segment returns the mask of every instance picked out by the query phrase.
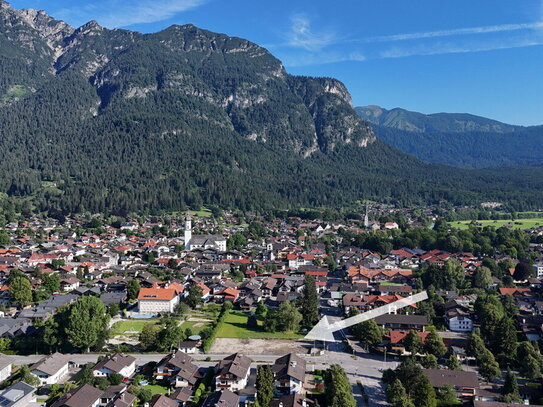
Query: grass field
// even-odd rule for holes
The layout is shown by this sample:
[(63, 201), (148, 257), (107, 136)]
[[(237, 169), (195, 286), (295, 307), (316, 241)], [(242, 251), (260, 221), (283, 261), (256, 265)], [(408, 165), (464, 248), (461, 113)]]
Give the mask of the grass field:
[(164, 386), (158, 385), (147, 385), (141, 387), (144, 388), (151, 390), (153, 394), (167, 394), (168, 392), (168, 388)]
[[(497, 228), (504, 226), (509, 226), (516, 229), (521, 229), (536, 228), (543, 225), (543, 217), (538, 218), (526, 219), (518, 219), (514, 221), (508, 220), (482, 220), (476, 221), (479, 226), (493, 226)], [(459, 229), (467, 229), (472, 222), (473, 221), (455, 221), (453, 222), (449, 222), (449, 225)]]
[(145, 325), (150, 324), (156, 324), (158, 320), (150, 320), (135, 320), (121, 321), (117, 322), (112, 326), (111, 331), (112, 335), (124, 335), (128, 332), (138, 332), (136, 333), (127, 334), (129, 335), (136, 335), (140, 333), (143, 329)]
[(248, 315), (238, 311), (231, 311), (226, 317), (217, 334), (217, 338), (229, 338), (252, 339), (297, 339), (302, 337), (302, 335), (286, 332), (277, 332), (275, 333), (265, 332), (261, 326), (261, 321), (258, 328), (251, 328), (247, 326)]
[[(192, 329), (193, 334), (199, 334), (205, 327), (209, 325), (209, 323), (204, 322), (190, 321), (186, 321), (182, 323), (181, 328), (184, 330), (188, 328)], [(195, 327), (193, 326), (199, 324), (203, 324), (203, 325)]]

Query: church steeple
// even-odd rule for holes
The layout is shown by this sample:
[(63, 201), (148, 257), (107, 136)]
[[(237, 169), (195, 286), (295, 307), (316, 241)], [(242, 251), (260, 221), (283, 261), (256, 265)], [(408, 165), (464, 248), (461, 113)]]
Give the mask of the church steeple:
[(192, 223), (191, 218), (192, 217), (189, 216), (185, 217), (185, 230), (184, 234), (185, 244), (185, 248), (186, 250), (190, 250), (190, 242), (192, 238)]

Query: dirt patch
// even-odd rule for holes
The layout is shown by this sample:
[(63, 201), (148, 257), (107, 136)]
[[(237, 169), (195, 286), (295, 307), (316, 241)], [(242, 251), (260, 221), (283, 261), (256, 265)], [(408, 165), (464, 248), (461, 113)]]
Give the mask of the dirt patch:
[(199, 322), (195, 324), (191, 327), (194, 328), (199, 328), (205, 325), (204, 324), (203, 322)]
[(299, 354), (308, 353), (309, 351), (310, 344), (302, 341), (274, 339), (248, 339), (226, 338), (217, 338), (214, 343), (209, 353), (214, 354), (220, 354), (231, 353), (233, 348), (239, 353), (248, 354), (277, 355), (282, 355), (293, 352)]
[(185, 321), (190, 322), (213, 322), (211, 321), (213, 320), (204, 318), (196, 317), (190, 317)]

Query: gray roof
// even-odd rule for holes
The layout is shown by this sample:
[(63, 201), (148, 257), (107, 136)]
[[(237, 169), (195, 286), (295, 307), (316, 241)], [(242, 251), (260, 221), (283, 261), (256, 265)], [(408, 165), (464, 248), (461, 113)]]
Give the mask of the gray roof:
[(471, 371), (448, 370), (436, 369), (423, 369), (423, 373), (427, 376), (430, 382), (433, 387), (440, 388), (446, 385), (450, 385), (456, 388), (479, 388), (479, 385), (476, 373)]
[(69, 392), (50, 406), (53, 407), (89, 407), (93, 406), (96, 401), (100, 398), (103, 393), (103, 391), (96, 388), (87, 384), (80, 387)]
[(427, 316), (423, 315), (415, 315), (393, 314), (386, 314), (375, 318), (375, 322), (380, 325), (387, 324), (398, 324), (417, 325), (424, 326), (428, 325), (428, 321)]
[(219, 362), (217, 372), (217, 376), (221, 376), (227, 374), (231, 374), (239, 378), (242, 378), (246, 376), (249, 370), (252, 360), (249, 358), (239, 353), (234, 354), (229, 356)]
[(9, 357), (2, 354), (0, 354), (0, 370), (4, 369), (5, 368), (13, 363), (13, 360)]
[(16, 405), (22, 406), (22, 404), (18, 404), (18, 401), (31, 393), (35, 393), (36, 389), (35, 387), (31, 386), (24, 382), (18, 382), (8, 387), (0, 392), (0, 405), (4, 407), (18, 406)]
[(99, 370), (103, 368), (107, 369), (115, 373), (119, 373), (123, 369), (135, 362), (136, 359), (132, 356), (118, 353), (112, 356), (104, 358), (103, 360), (99, 362), (94, 366), (93, 370)]
[(67, 365), (69, 360), (67, 356), (57, 352), (53, 354), (48, 356), (47, 356), (31, 366), (30, 369), (32, 371), (37, 370), (41, 372), (45, 373), (51, 376), (55, 374), (65, 366)]
[(239, 396), (232, 392), (228, 390), (224, 390), (220, 392), (216, 392), (207, 397), (202, 406), (203, 407), (238, 407), (239, 403)]
[(272, 368), (275, 378), (278, 379), (285, 377), (292, 377), (303, 382), (305, 380), (306, 368), (306, 361), (295, 354), (294, 353), (290, 353), (276, 360)]

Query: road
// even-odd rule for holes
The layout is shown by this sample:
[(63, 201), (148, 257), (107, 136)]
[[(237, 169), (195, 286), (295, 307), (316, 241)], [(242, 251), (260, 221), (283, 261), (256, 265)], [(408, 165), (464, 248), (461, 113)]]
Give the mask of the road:
[[(397, 362), (393, 360), (383, 361), (382, 357), (366, 354), (351, 355), (344, 352), (342, 344), (331, 344), (323, 355), (317, 356), (305, 355), (299, 355), (307, 361), (307, 370), (310, 372), (316, 369), (326, 369), (332, 364), (340, 364), (344, 369), (353, 387), (353, 392), (357, 400), (358, 406), (365, 407), (360, 389), (356, 382), (361, 382), (370, 400), (369, 407), (382, 406), (387, 405), (380, 381), (383, 369), (396, 367)], [(196, 354), (191, 356), (198, 361), (198, 365), (205, 367), (214, 366), (218, 360), (230, 355), (226, 354)], [(157, 362), (166, 354), (132, 354), (136, 359), (136, 365), (141, 366), (151, 362)], [(99, 354), (72, 354), (69, 360), (78, 365), (96, 362)], [(27, 356), (11, 356), (14, 365), (31, 364), (40, 360), (45, 355), (31, 355)], [(254, 368), (257, 364), (266, 363), (272, 363), (279, 357), (275, 355), (266, 355), (258, 354), (246, 355), (255, 361)]]

